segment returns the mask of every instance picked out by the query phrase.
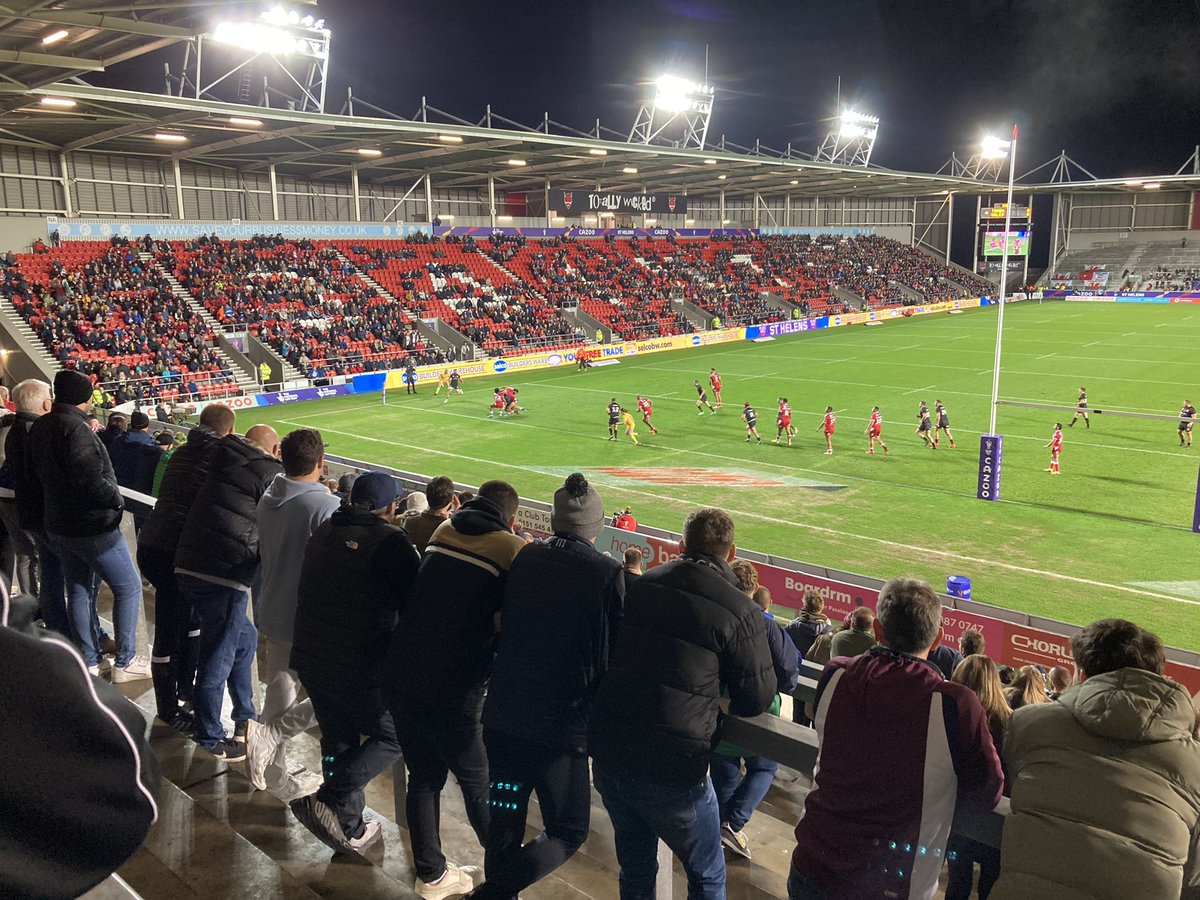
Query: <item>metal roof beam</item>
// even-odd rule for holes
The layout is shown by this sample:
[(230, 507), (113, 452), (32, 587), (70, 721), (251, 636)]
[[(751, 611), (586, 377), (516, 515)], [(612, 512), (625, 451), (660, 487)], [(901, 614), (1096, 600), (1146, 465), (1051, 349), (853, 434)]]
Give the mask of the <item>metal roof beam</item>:
[(69, 151), (86, 148), (112, 139), (139, 132), (149, 128), (172, 124), (193, 119), (196, 113), (176, 113), (151, 122), (139, 121), (115, 127), (84, 138), (69, 142), (62, 149)]
[(227, 149), (286, 138), (296, 135), (314, 135), (333, 130), (332, 126), (300, 125), (272, 131), (239, 132), (238, 136), (204, 145), (198, 145), (172, 155), (174, 159), (187, 160), (205, 156)]
[[(169, 38), (177, 40), (187, 40), (196, 37), (195, 31), (174, 26), (145, 22), (119, 16), (62, 10), (37, 10), (25, 13), (14, 13), (25, 20), (42, 23), (93, 28), (108, 31), (152, 37)], [(0, 7), (4, 11), (11, 12), (4, 7)]]
[[(401, 163), (456, 154), (461, 155), (467, 152), (501, 148), (513, 144), (512, 139), (471, 144), (453, 145), (440, 144), (417, 151), (361, 161), (358, 165), (360, 176), (364, 169), (373, 168), (377, 169)], [(316, 173), (312, 176), (319, 179), (349, 172), (352, 165), (340, 165)]]
[(0, 49), (0, 61), (19, 65), (36, 66), (69, 70), (79, 72), (99, 72), (105, 70), (106, 63), (100, 60), (80, 58), (32, 51)]

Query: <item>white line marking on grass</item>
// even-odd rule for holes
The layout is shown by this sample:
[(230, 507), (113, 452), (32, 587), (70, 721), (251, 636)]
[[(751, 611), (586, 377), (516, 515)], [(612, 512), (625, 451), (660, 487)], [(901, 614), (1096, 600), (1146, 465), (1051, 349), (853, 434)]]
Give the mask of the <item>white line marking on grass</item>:
[(1097, 345), (1103, 343), (1103, 341), (1093, 341), (1093, 342), (1083, 345), (1084, 348), (1089, 347)]
[(994, 371), (991, 367), (987, 369), (983, 370), (976, 373), (977, 376), (990, 374)]
[(903, 392), (902, 396), (903, 395), (908, 395), (922, 392), (931, 390), (937, 387), (937, 385), (931, 385), (929, 386), (915, 389)]
[(1057, 355), (1054, 353), (1051, 353), (1036, 358), (1039, 360), (1055, 357)]
[[(725, 506), (729, 513), (774, 524), (791, 526), (843, 538), (862, 541), (917, 553), (942, 557), (979, 565), (1101, 588), (1188, 605), (1200, 606), (1200, 602), (1146, 590), (1007, 563), (974, 557), (944, 549), (923, 547), (799, 521), (792, 521), (751, 511)], [(523, 466), (501, 461), (468, 456), (464, 454), (326, 428), (326, 432), (392, 446), (535, 474), (541, 474), (536, 467)], [(673, 503), (689, 503), (681, 498), (630, 488), (622, 488), (623, 492)], [(299, 425), (297, 421), (281, 420), (284, 424)], [(443, 413), (438, 410), (426, 410), (430, 412)], [(822, 472), (823, 477), (828, 477), (829, 473)], [(717, 454), (700, 454), (712, 457)]]
[(823, 364), (827, 365), (855, 360), (858, 357), (845, 357), (836, 359), (823, 361)]
[(1158, 328), (1163, 327), (1167, 327), (1174, 323), (1159, 323), (1161, 324), (1156, 324), (1154, 327)]

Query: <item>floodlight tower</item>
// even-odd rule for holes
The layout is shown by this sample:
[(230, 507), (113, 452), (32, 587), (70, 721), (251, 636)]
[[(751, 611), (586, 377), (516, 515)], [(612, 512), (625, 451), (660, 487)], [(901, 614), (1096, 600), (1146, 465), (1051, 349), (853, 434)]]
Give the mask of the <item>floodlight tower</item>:
[(827, 136), (814, 156), (815, 160), (851, 166), (868, 167), (876, 138), (880, 117), (865, 114), (849, 109), (844, 109), (838, 119), (838, 127)]
[(1009, 154), (1009, 142), (992, 136), (987, 136), (982, 139), (979, 151), (968, 158), (966, 162), (961, 162), (953, 153), (949, 164), (951, 176), (987, 182), (998, 182), (1003, 165)]
[(237, 17), (217, 22), (211, 30), (185, 43), (183, 65), (179, 76), (167, 75), (169, 93), (270, 107), (289, 108), (306, 112), (324, 112), (331, 34), (323, 19), (276, 6), (254, 18)]
[[(710, 84), (698, 83), (673, 75), (663, 75), (654, 82), (655, 91), (652, 103), (641, 107), (629, 136), (628, 143), (651, 144), (657, 140), (667, 141), (682, 149), (704, 149), (715, 97), (715, 90)], [(664, 131), (677, 122), (682, 122), (682, 139), (662, 138)]]

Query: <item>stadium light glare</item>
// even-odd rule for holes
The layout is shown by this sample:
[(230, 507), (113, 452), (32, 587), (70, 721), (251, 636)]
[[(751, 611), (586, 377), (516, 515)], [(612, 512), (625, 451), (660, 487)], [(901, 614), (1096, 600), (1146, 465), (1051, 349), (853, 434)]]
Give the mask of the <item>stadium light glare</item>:
[(498, 215), (497, 218), (498, 221), (512, 221), (514, 216), (509, 215)]
[(1148, 190), (1156, 190), (1161, 188), (1161, 182), (1148, 182), (1142, 185), (1143, 189)]
[(299, 24), (285, 18), (282, 22), (272, 17), (265, 22), (225, 21), (219, 23), (211, 35), (216, 42), (243, 49), (274, 55), (285, 55), (297, 53), (324, 58), (327, 53), (325, 42), (305, 37), (288, 28)]
[(1123, 182), (1123, 186), (1127, 186), (1136, 187), (1141, 186), (1145, 183), (1140, 180), (1128, 180)]
[(656, 79), (655, 108), (672, 113), (701, 110), (706, 104), (710, 104), (715, 91), (711, 85), (693, 82), (675, 75), (664, 75)]
[(706, 165), (715, 165), (719, 162), (715, 159), (707, 158), (702, 161)]
[(235, 125), (249, 127), (260, 127), (264, 124), (261, 120), (249, 117), (231, 116), (228, 120), (230, 124)]
[(622, 168), (622, 174), (637, 174), (638, 170), (636, 167), (630, 166), (626, 166)]
[(527, 161), (523, 159), (516, 158), (512, 158), (507, 160), (507, 165), (515, 167), (523, 167), (527, 165)]
[(154, 139), (161, 142), (180, 143), (187, 141), (187, 137), (183, 134), (174, 132), (156, 132), (153, 136)]
[(374, 158), (382, 156), (382, 150), (374, 148), (369, 148), (363, 147), (361, 148), (357, 148), (355, 152), (361, 156)]
[(459, 144), (463, 143), (463, 138), (457, 135), (443, 134), (438, 134), (438, 140), (444, 143)]
[(799, 185), (799, 181), (798, 179), (794, 179), (790, 181), (790, 185), (795, 186)]
[(725, 174), (722, 174), (718, 175), (718, 180), (722, 180), (722, 181), (727, 179), (727, 175)]
[(39, 102), (41, 106), (64, 108), (73, 108), (78, 104), (75, 100), (67, 98), (53, 97), (46, 96), (41, 98)]
[(64, 39), (70, 34), (66, 29), (60, 29), (45, 35), (41, 40), (42, 46), (48, 46)]
[(981, 156), (983, 159), (996, 160), (1008, 159), (1011, 142), (992, 136), (985, 136), (981, 143)]
[(588, 154), (595, 156), (607, 156), (607, 150), (602, 148), (592, 148), (588, 150)]

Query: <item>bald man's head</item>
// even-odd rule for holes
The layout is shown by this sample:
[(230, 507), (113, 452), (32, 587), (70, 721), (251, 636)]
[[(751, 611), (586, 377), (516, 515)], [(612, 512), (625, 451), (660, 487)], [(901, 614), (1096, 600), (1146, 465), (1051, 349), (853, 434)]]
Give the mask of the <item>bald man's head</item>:
[(263, 452), (270, 456), (277, 458), (279, 454), (280, 440), (275, 429), (267, 425), (254, 425), (246, 432), (245, 439)]

